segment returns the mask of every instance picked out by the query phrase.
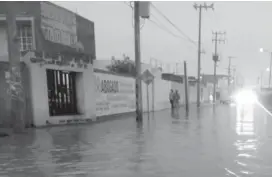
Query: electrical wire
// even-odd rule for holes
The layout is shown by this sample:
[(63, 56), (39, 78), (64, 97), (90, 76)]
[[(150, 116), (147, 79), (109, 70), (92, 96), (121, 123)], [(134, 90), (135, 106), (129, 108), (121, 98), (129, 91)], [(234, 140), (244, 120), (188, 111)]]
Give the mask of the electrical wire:
[(186, 39), (182, 37), (175, 34), (168, 29), (164, 26), (159, 24), (151, 19), (149, 19), (149, 21), (162, 30), (168, 33), (174, 37), (177, 38), (184, 40), (186, 40)]
[(151, 6), (164, 18), (165, 18), (165, 20), (169, 22), (172, 26), (184, 36), (188, 39), (187, 40), (191, 42), (192, 44), (196, 45), (198, 44), (187, 35), (179, 28), (176, 26), (178, 25), (176, 25), (165, 15), (152, 3), (151, 2)]
[[(162, 30), (165, 31), (171, 35), (176, 38), (179, 38), (183, 40), (187, 40), (184, 37), (180, 36), (177, 35), (170, 31), (168, 28), (161, 24), (161, 25), (154, 21), (150, 19), (148, 19), (149, 21)], [(124, 2), (125, 5), (129, 6), (132, 10), (132, 25), (134, 28), (134, 22), (133, 24), (134, 18), (134, 14), (133, 12), (134, 8), (132, 4), (133, 3), (132, 1), (129, 3)], [(155, 14), (151, 14), (151, 16), (157, 20), (158, 21), (159, 21), (158, 18), (155, 18), (157, 17), (153, 15)], [(145, 19), (143, 23), (143, 25), (139, 28), (142, 29), (145, 24)]]
[[(134, 27), (134, 8), (132, 4), (133, 4), (133, 1), (130, 1), (129, 4), (125, 2), (123, 3), (128, 6), (132, 9), (132, 27)], [(145, 19), (143, 19), (143, 22), (140, 27), (140, 30), (144, 27), (145, 23)]]
[(159, 28), (169, 33), (175, 37), (179, 37), (183, 39), (184, 39), (184, 38), (175, 34), (164, 25), (162, 23), (158, 23), (161, 21), (155, 16), (153, 15), (155, 14), (150, 13), (150, 17), (154, 18), (156, 21), (152, 20), (149, 18), (149, 20)]

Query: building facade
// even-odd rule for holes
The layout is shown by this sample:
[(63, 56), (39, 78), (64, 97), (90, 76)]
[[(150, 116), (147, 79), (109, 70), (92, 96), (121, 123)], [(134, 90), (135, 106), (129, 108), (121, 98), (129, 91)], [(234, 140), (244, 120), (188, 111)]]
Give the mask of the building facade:
[[(95, 92), (93, 84), (95, 80), (92, 63), (96, 56), (95, 47), (95, 42), (94, 23), (68, 10), (49, 2), (41, 1), (35, 1), (31, 2), (23, 1), (12, 2), (12, 7), (16, 14), (17, 35), (20, 41), (21, 61), (25, 67), (23, 72), (28, 72), (23, 84), (26, 95), (26, 110), (29, 114), (25, 115), (26, 119), (29, 119), (28, 123), (37, 126), (42, 126), (48, 124), (54, 124), (92, 121), (96, 118), (95, 113), (95, 104), (93, 100)], [(0, 2), (0, 60), (3, 64), (8, 62), (8, 53), (6, 29), (6, 13), (5, 2)], [(0, 98), (4, 101), (7, 106), (8, 104), (7, 92), (3, 92)], [(8, 115), (8, 108), (0, 110), (1, 112), (6, 111), (6, 114), (0, 114), (0, 119), (5, 121), (5, 115)], [(4, 76), (0, 81), (6, 82), (8, 78)], [(6, 75), (9, 73), (6, 66), (6, 71), (0, 74)]]

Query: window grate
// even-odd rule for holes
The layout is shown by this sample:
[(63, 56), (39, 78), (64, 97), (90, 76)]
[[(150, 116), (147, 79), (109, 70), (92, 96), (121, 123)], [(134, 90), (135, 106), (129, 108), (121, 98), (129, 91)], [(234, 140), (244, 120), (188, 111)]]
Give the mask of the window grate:
[(75, 81), (76, 77), (76, 73), (74, 72), (68, 72), (57, 70), (52, 70), (48, 69), (47, 72), (48, 97), (49, 105), (49, 110), (50, 116), (65, 115), (70, 115), (77, 114), (76, 90), (76, 85)]
[(25, 23), (17, 23), (17, 31), (18, 37), (20, 41), (20, 49), (21, 53), (23, 51), (28, 51), (33, 49), (33, 37), (31, 23), (27, 22), (23, 22)]

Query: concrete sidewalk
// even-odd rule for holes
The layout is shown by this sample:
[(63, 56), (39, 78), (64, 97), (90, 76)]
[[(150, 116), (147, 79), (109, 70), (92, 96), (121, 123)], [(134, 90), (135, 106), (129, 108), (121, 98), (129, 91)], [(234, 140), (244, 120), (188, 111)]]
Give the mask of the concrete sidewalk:
[[(136, 120), (136, 116), (135, 112), (127, 112), (129, 113), (124, 113), (118, 114), (101, 116), (97, 117), (96, 121), (94, 121), (83, 123), (75, 123), (57, 124), (49, 124), (45, 126), (40, 127), (36, 127), (39, 128), (55, 127), (66, 126), (72, 126), (84, 124), (88, 125), (89, 124), (101, 123), (102, 122), (116, 120), (120, 119), (135, 118)], [(13, 134), (13, 132), (11, 128), (0, 128), (0, 137), (4, 137)], [(192, 103), (188, 106), (191, 111), (195, 111), (197, 109), (196, 104), (197, 103)], [(172, 109), (170, 108), (166, 108), (154, 112), (155, 115), (156, 114), (165, 111), (169, 111)], [(204, 107), (211, 106), (214, 104), (210, 103), (201, 103), (201, 107), (199, 108)], [(180, 112), (185, 111), (185, 105), (180, 105), (179, 110)], [(144, 116), (147, 115), (148, 115), (148, 112), (143, 112)], [(150, 110), (149, 114), (154, 113), (151, 111)], [(30, 128), (25, 129), (28, 130), (32, 128)]]

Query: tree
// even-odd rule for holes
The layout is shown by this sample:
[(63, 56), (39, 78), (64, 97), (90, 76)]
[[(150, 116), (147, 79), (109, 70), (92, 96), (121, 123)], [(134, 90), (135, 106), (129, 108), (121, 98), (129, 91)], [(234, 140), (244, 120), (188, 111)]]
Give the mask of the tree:
[(136, 69), (134, 61), (130, 60), (129, 56), (128, 56), (124, 54), (123, 55), (123, 60), (116, 60), (114, 56), (112, 58), (112, 63), (106, 67), (108, 68), (106, 69), (109, 69), (109, 71), (120, 74), (123, 74), (133, 76), (135, 77), (136, 75)]

